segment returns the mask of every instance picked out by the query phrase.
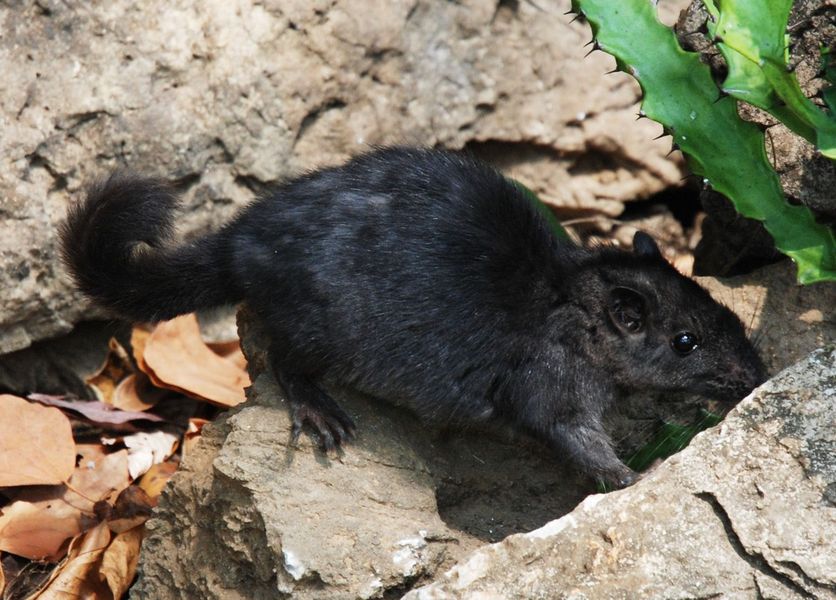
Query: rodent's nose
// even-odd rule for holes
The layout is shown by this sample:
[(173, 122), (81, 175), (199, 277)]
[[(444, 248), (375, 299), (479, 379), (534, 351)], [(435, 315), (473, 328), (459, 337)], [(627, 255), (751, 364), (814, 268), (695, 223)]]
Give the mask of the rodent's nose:
[(736, 400), (742, 399), (769, 379), (768, 378), (765, 369), (761, 363), (758, 361), (748, 364), (735, 364), (730, 371), (730, 379), (735, 385)]

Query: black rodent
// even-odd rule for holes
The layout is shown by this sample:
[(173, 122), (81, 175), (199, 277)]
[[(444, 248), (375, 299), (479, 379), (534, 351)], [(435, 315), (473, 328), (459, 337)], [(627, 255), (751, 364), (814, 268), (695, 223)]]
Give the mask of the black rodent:
[(427, 422), (456, 425), (495, 417), (543, 441), (590, 475), (619, 487), (631, 484), (637, 476), (617, 458), (602, 427), (602, 411), (635, 390), (684, 391), (736, 402), (764, 380), (764, 370), (738, 318), (664, 260), (652, 238), (636, 233), (633, 253), (611, 248), (581, 248), (557, 238), (538, 209), (497, 171), (465, 155), (422, 149), (390, 148), (374, 150), (339, 167), (323, 169), (287, 182), (248, 206), (217, 232), (177, 246), (170, 245), (178, 199), (162, 181), (115, 175), (90, 191), (85, 201), (72, 208), (61, 231), (64, 259), (81, 290), (102, 305), (133, 321), (160, 321), (200, 309), (246, 300), (264, 322), (272, 342), (269, 354), (272, 367), (292, 406), (294, 442), (304, 424), (309, 425), (323, 448), (332, 449), (354, 434), (351, 418), (317, 384), (327, 380), (409, 407)]

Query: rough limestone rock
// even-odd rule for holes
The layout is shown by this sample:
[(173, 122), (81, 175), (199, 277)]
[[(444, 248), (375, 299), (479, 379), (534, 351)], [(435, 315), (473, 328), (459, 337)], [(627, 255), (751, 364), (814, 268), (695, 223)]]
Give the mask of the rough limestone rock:
[(0, 5), (0, 112), (3, 132), (0, 145), (0, 355), (29, 346), (35, 340), (68, 332), (77, 321), (96, 315), (71, 290), (57, 258), (55, 230), (70, 201), (86, 182), (120, 167), (161, 175), (176, 181), (186, 195), (190, 231), (226, 220), (261, 185), (313, 167), (336, 162), (379, 143), (411, 143), (470, 149), (491, 156), (549, 200), (578, 212), (620, 213), (623, 201), (648, 195), (680, 182), (682, 173), (665, 140), (652, 141), (661, 129), (650, 121), (635, 121), (638, 86), (624, 74), (604, 75), (615, 63), (600, 51), (584, 59), (590, 35), (584, 23), (569, 24), (568, 0), (553, 3), (495, 0), (269, 0), (207, 0), (71, 3), (48, 0), (13, 0)]
[[(207, 428), (196, 452), (188, 456), (165, 491), (143, 547), (139, 577), (131, 596), (139, 598), (249, 598), (254, 597), (359, 598), (392, 597), (436, 579), (480, 545), (534, 529), (572, 511), (594, 488), (550, 453), (522, 439), (510, 440), (499, 432), (468, 431), (439, 436), (423, 428), (411, 414), (379, 402), (333, 390), (359, 427), (359, 437), (338, 457), (325, 458), (304, 435), (297, 450), (287, 447), (290, 424), (285, 400), (263, 363), (266, 341), (256, 321), (244, 314), (239, 321), (254, 383), (248, 401)], [(790, 392), (773, 392), (741, 407), (736, 416), (705, 438), (732, 445), (681, 455), (634, 489), (588, 500), (578, 511), (534, 533), (483, 549), (442, 578), (438, 587), (424, 593), (448, 597), (469, 594), (467, 581), (487, 599), (489, 590), (512, 597), (558, 597), (572, 588), (554, 587), (558, 572), (584, 590), (584, 582), (552, 566), (550, 555), (559, 555), (581, 571), (591, 569), (590, 581), (609, 579), (618, 591), (608, 597), (642, 597), (642, 591), (663, 590), (664, 579), (652, 580), (657, 572), (684, 586), (682, 596), (705, 597), (692, 592), (702, 581), (708, 590), (728, 590), (736, 584), (748, 598), (753, 581), (784, 599), (795, 584), (780, 576), (775, 584), (770, 563), (749, 555), (723, 515), (745, 501), (756, 504), (763, 473), (813, 498), (815, 485), (794, 471), (803, 457), (788, 462), (786, 450), (776, 453), (773, 444), (802, 452), (804, 444), (774, 433), (776, 420), (739, 425), (740, 415), (767, 411), (766, 399), (786, 398), (781, 409), (790, 413), (798, 404)], [(820, 306), (835, 306), (836, 283), (801, 288), (794, 285), (792, 265), (777, 265), (749, 281), (737, 279), (726, 285), (702, 280), (743, 315), (755, 314), (756, 330), (773, 371), (799, 359), (823, 339), (836, 339), (836, 317), (829, 308), (810, 318)], [(636, 399), (612, 425), (624, 456), (637, 449), (631, 435), (659, 416), (669, 416), (671, 402)], [(593, 513), (599, 537), (586, 542), (553, 541), (583, 530), (580, 522)], [(782, 416), (786, 423), (812, 415), (819, 407), (813, 402), (798, 414)], [(778, 511), (776, 483), (768, 479), (769, 511)], [(826, 446), (813, 446), (818, 461), (831, 461)], [(751, 430), (763, 439), (737, 438)], [(815, 504), (800, 514), (813, 519)], [(822, 437), (832, 436), (824, 423), (820, 427)], [(595, 566), (610, 570), (605, 578)], [(703, 535), (721, 536), (709, 542)]]
[(480, 549), (433, 584), (405, 595), (409, 600), (436, 600), (454, 598), (527, 600), (566, 597), (581, 599), (665, 598), (718, 598), (753, 599), (836, 598), (836, 397), (831, 381), (836, 368), (836, 350), (830, 346), (780, 374), (739, 405), (721, 425), (698, 436), (687, 449), (666, 462), (647, 478), (626, 491), (588, 497), (575, 511), (531, 533), (512, 536), (502, 542)]
[[(149, 531), (143, 547), (143, 572), (131, 595), (138, 598), (265, 598), (285, 596), (317, 598), (353, 597), (368, 598), (434, 573), (446, 558), (447, 547), (459, 540), (460, 535), (449, 530), (437, 515), (431, 477), (407, 435), (403, 444), (382, 443), (371, 426), (362, 440), (337, 460), (330, 460), (306, 447), (294, 450), (281, 443), (287, 439), (286, 413), (260, 404), (221, 420), (210, 428), (195, 454), (184, 464)], [(256, 379), (252, 394), (259, 396), (265, 383)]]
[(510, 443), (496, 432), (460, 434), (445, 439), (431, 434), (410, 413), (385, 404), (335, 391), (339, 401), (359, 425), (358, 437), (337, 457), (327, 457), (303, 435), (298, 448), (288, 447), (290, 420), (284, 396), (264, 367), (264, 334), (250, 317), (242, 322), (245, 351), (254, 380), (246, 404), (206, 427), (200, 443), (167, 486), (143, 544), (140, 573), (130, 597), (163, 600), (170, 598), (378, 598), (401, 592), (429, 580), (484, 543), (501, 539), (510, 533), (531, 530), (570, 510), (594, 489), (548, 453), (522, 441)]

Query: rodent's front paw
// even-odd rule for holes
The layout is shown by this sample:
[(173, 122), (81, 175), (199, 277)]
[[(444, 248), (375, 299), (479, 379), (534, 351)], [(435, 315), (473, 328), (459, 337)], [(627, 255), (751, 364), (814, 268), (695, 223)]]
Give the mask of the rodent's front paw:
[(312, 436), (316, 444), (325, 452), (334, 451), (355, 435), (356, 427), (353, 421), (347, 414), (337, 407), (336, 410), (326, 411), (321, 411), (307, 404), (293, 406), (292, 415), (291, 444), (296, 445), (304, 425), (307, 423), (312, 429)]
[(612, 474), (612, 475), (605, 477), (605, 482), (610, 486), (616, 489), (622, 489), (632, 485), (642, 478), (642, 475), (626, 467), (624, 469)]

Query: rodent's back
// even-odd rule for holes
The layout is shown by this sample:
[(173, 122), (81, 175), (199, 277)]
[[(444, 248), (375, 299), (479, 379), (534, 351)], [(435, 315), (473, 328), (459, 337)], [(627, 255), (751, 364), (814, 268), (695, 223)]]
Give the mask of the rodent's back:
[[(236, 261), (246, 281), (247, 296), (258, 312), (267, 316), (276, 339), (286, 339), (289, 347), (302, 350), (287, 353), (288, 369), (317, 371), (377, 396), (433, 396), (433, 380), (437, 378), (440, 391), (452, 379), (473, 376), (473, 360), (495, 361), (503, 345), (522, 345), (541, 328), (556, 297), (565, 296), (562, 280), (575, 268), (586, 251), (559, 243), (536, 207), (516, 187), (493, 169), (463, 155), (411, 149), (389, 149), (358, 157), (343, 167), (316, 172), (290, 183), (261, 200), (242, 217)], [(478, 387), (485, 393), (492, 382), (484, 381)]]
[[(236, 265), (249, 301), (268, 321), (275, 339), (285, 339), (291, 351), (281, 355), (288, 369), (329, 377), (381, 397), (404, 396), (420, 403), (419, 412), (473, 413), (447, 404), (478, 404), (503, 393), (504, 377), (528, 363), (547, 360), (566, 363), (568, 353), (583, 357), (599, 380), (595, 385), (613, 388), (690, 389), (703, 393), (728, 387), (728, 396), (763, 379), (739, 319), (663, 260), (657, 249), (633, 253), (611, 248), (580, 248), (557, 239), (538, 209), (517, 188), (491, 167), (462, 155), (415, 149), (387, 149), (358, 157), (342, 167), (315, 172), (282, 187), (249, 209), (237, 226)], [(641, 341), (615, 327), (609, 311), (614, 289), (633, 290), (646, 305)], [(702, 352), (685, 361), (670, 351), (671, 338), (680, 331), (699, 332)], [(731, 371), (739, 372), (739, 384), (723, 383)], [(461, 382), (451, 394), (450, 382)]]

